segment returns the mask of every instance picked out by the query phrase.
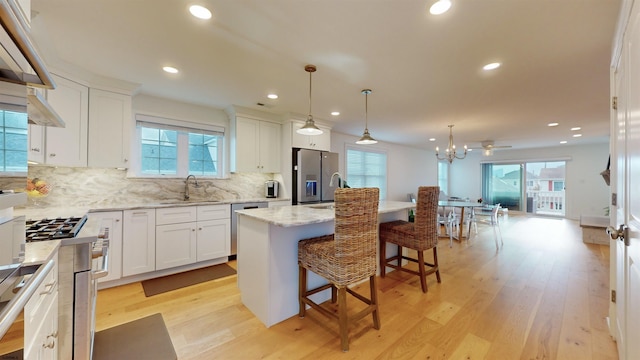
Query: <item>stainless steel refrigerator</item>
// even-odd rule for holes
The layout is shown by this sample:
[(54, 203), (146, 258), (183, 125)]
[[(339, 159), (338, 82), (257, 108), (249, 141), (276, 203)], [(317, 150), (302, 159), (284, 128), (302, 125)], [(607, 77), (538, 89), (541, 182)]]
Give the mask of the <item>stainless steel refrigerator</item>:
[(334, 201), (334, 192), (338, 185), (338, 180), (336, 176), (333, 186), (329, 186), (331, 177), (339, 168), (338, 153), (327, 152), (323, 151), (305, 149), (293, 148), (293, 155), (292, 162), (293, 166), (292, 177), (292, 182), (294, 189), (292, 196), (292, 205), (308, 203), (330, 202)]

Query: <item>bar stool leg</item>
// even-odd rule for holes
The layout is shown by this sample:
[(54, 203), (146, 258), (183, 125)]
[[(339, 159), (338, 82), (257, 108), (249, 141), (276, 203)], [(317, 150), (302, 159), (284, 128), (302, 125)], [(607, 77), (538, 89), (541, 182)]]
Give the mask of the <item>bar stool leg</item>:
[(307, 283), (306, 279), (307, 271), (304, 267), (299, 265), (299, 317), (305, 317), (306, 306), (304, 302), (303, 301), (303, 297), (307, 296), (306, 295), (306, 289)]
[(341, 344), (343, 352), (349, 351), (348, 331), (348, 327), (349, 323), (348, 318), (346, 303), (346, 286), (341, 286), (343, 287), (338, 288), (338, 304), (339, 326), (340, 330)]
[(426, 277), (424, 259), (424, 251), (417, 251), (418, 255), (418, 259), (419, 273), (422, 290), (425, 294), (427, 292), (427, 288)]

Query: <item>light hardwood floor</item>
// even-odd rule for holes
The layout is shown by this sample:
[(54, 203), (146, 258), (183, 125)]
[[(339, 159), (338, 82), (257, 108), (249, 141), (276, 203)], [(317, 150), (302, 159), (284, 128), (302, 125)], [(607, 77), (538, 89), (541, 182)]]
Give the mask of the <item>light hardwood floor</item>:
[(453, 248), (448, 248), (448, 239), (443, 239), (438, 246), (442, 283), (438, 284), (433, 276), (428, 277), (428, 294), (421, 293), (418, 278), (409, 274), (393, 272), (379, 282), (381, 330), (373, 330), (370, 316), (363, 319), (351, 331), (349, 353), (341, 352), (336, 325), (311, 309), (303, 320), (295, 316), (267, 329), (242, 305), (234, 276), (147, 298), (139, 283), (99, 291), (97, 310), (97, 331), (156, 313), (162, 313), (179, 359), (488, 359), (617, 359), (616, 347), (608, 333), (606, 318), (609, 298), (609, 247), (583, 243), (577, 221), (511, 215), (502, 220), (503, 248), (496, 252), (491, 228), (479, 226), (479, 235), (469, 243), (454, 242)]

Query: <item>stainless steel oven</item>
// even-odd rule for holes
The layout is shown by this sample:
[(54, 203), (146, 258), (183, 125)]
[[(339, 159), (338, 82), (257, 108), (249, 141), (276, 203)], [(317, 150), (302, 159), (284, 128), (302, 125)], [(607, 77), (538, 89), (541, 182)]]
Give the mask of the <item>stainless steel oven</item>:
[[(109, 228), (102, 228), (97, 231), (97, 236), (81, 237), (64, 240), (59, 253), (59, 281), (60, 285), (59, 296), (59, 332), (60, 336), (59, 359), (89, 360), (92, 358), (95, 328), (95, 317), (98, 279), (108, 275)], [(87, 220), (87, 225), (91, 228), (91, 222)]]
[(60, 218), (56, 219), (28, 220), (26, 224), (27, 232), (27, 241), (46, 241), (50, 239), (61, 239), (61, 246), (58, 253), (58, 288), (59, 308), (58, 331), (58, 358), (62, 359), (85, 360), (90, 360), (92, 356), (95, 330), (95, 311), (97, 292), (97, 279), (108, 275), (109, 231), (100, 221), (89, 219), (86, 215), (81, 217)]

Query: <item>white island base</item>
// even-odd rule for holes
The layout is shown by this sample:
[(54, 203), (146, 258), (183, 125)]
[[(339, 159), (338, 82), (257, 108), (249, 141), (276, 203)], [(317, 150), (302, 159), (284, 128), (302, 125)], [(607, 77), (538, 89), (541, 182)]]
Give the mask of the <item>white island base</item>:
[[(238, 247), (237, 264), (238, 284), (241, 294), (241, 301), (268, 327), (298, 314), (299, 309), (298, 296), (298, 281), (297, 244), (299, 240), (333, 233), (334, 229), (333, 210), (315, 209), (303, 205), (274, 208), (242, 210), (238, 212)], [(379, 208), (379, 223), (400, 219), (407, 220), (407, 210), (416, 206), (408, 202), (381, 202)], [(325, 284), (326, 280), (312, 272), (308, 272), (308, 284), (310, 288)], [(313, 300), (319, 303), (330, 299), (330, 291), (326, 290), (312, 296)], [(387, 255), (396, 255), (396, 246), (388, 245)]]

